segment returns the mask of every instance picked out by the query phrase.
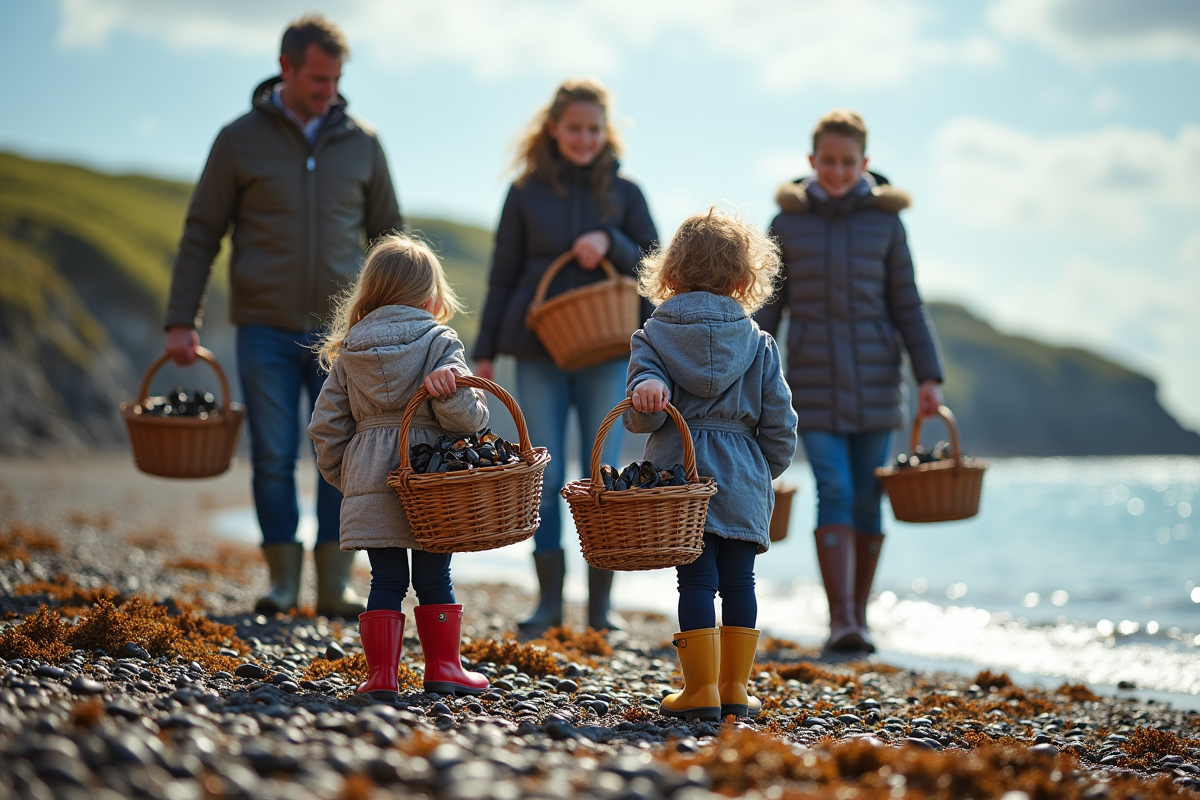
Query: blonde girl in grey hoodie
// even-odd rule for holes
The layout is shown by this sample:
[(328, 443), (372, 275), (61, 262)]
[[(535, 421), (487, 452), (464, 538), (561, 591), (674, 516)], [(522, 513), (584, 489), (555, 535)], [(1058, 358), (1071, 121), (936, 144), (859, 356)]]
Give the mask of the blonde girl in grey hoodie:
[[(463, 607), (456, 603), (450, 573), (450, 554), (432, 554), (417, 548), (397, 493), (386, 484), (387, 475), (399, 465), (399, 447), (432, 442), (447, 432), (477, 431), (486, 425), (489, 411), (480, 391), (456, 385), (456, 377), (469, 375), (462, 343), (446, 323), (461, 306), (432, 250), (407, 236), (388, 235), (373, 243), (357, 281), (340, 299), (330, 329), (318, 346), (321, 365), (330, 372), (318, 397), (309, 430), (322, 476), (342, 492), (340, 544), (342, 550), (366, 549), (371, 563), (371, 587), (366, 611), (359, 616), (361, 637), (370, 676), (356, 691), (384, 699), (397, 698), (397, 675), (405, 618), (400, 609), (410, 582), (417, 594), (416, 623), (425, 659), (425, 690), (446, 694), (478, 694), (489, 684), (484, 676), (463, 670), (458, 652)], [(407, 443), (397, 441), (404, 408), (423, 384), (433, 398), (423, 401), (410, 426)]]
[[(683, 462), (680, 435), (663, 410), (669, 400), (688, 422), (700, 475), (715, 477), (719, 492), (710, 500), (705, 525), (703, 554), (693, 563), (678, 567), (680, 633), (673, 638), (684, 674), (684, 688), (661, 701), (664, 714), (693, 720), (757, 714), (761, 703), (746, 692), (760, 631), (755, 629), (754, 558), (769, 548), (768, 527), (773, 505), (771, 481), (789, 467), (797, 446), (796, 417), (774, 339), (749, 317), (768, 300), (780, 268), (778, 245), (747, 224), (714, 208), (683, 221), (667, 248), (644, 261), (640, 275), (640, 291), (658, 307), (634, 337), (626, 387), (633, 404), (624, 421), (628, 431), (651, 434), (643, 457), (662, 467)], [(716, 627), (715, 595), (722, 597), (722, 627)]]

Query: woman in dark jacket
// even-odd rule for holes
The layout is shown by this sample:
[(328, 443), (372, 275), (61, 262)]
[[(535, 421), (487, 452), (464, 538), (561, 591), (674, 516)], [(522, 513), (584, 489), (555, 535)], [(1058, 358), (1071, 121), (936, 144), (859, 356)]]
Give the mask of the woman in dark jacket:
[(902, 426), (901, 353), (897, 333), (907, 349), (919, 385), (918, 414), (923, 420), (934, 415), (941, 400), (942, 366), (938, 342), (915, 285), (913, 263), (898, 213), (910, 204), (909, 196), (866, 170), (866, 127), (858, 113), (836, 110), (822, 117), (813, 133), (812, 177), (783, 185), (776, 195), (782, 211), (772, 222), (772, 234), (781, 241), (785, 280), (774, 301), (758, 314), (760, 326), (774, 335), (785, 308), (789, 313), (787, 376), (799, 420), (798, 429), (816, 480), (818, 496), (816, 538), (818, 561), (829, 603), (831, 628), (827, 649), (874, 651), (866, 626), (866, 608), (882, 545), (881, 510), (882, 491), (873, 471), (887, 459), (892, 429)]
[[(490, 378), (494, 375), (492, 360), (498, 353), (516, 356), (518, 394), (532, 441), (548, 448), (553, 457), (544, 475), (540, 526), (534, 538), (534, 558), (541, 594), (537, 611), (520, 626), (535, 630), (562, 623), (562, 587), (565, 573), (559, 491), (565, 483), (566, 428), (570, 407), (575, 405), (580, 425), (580, 452), (586, 460), (603, 417), (623, 398), (628, 356), (576, 371), (559, 370), (525, 319), (539, 280), (552, 261), (567, 251), (576, 257), (551, 281), (547, 298), (601, 280), (600, 261), (606, 257), (619, 272), (630, 275), (658, 237), (645, 200), (637, 185), (617, 174), (620, 143), (610, 115), (611, 100), (606, 89), (594, 80), (570, 80), (558, 87), (553, 101), (536, 115), (518, 149), (519, 177), (510, 188), (497, 232), (488, 295), (474, 352), (477, 375)], [(608, 608), (613, 573), (589, 568), (588, 624), (595, 629), (618, 627)], [(616, 427), (605, 442), (603, 459), (614, 464), (619, 451), (620, 433)]]

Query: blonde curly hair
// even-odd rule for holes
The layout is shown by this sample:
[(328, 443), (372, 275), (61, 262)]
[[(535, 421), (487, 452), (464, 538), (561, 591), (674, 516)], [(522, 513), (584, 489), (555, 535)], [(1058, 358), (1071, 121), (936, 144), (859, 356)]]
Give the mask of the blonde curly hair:
[(335, 299), (333, 314), (325, 334), (315, 346), (321, 367), (327, 371), (331, 369), (351, 328), (372, 312), (386, 305), (403, 305), (420, 308), (431, 298), (438, 298), (441, 304), (433, 318), (444, 325), (458, 312), (464, 311), (462, 303), (448, 281), (438, 258), (428, 245), (410, 236), (402, 234), (388, 234), (377, 239), (368, 250), (363, 267), (354, 283)]
[(702, 291), (735, 298), (749, 316), (771, 300), (776, 279), (782, 267), (779, 248), (776, 242), (741, 219), (712, 206), (707, 211), (689, 217), (679, 227), (666, 248), (660, 248), (643, 260), (639, 273), (639, 293), (657, 306), (675, 295), (696, 291)]

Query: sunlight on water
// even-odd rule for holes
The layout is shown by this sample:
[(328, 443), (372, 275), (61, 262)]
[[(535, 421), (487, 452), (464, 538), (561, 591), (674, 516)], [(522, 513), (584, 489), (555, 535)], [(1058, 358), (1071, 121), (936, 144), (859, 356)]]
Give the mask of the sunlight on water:
[[(1200, 458), (1139, 457), (1103, 459), (1011, 459), (993, 463), (986, 476), (980, 515), (971, 520), (933, 525), (908, 525), (886, 518), (887, 539), (869, 617), (883, 656), (898, 654), (1104, 685), (1133, 680), (1139, 687), (1200, 696), (1200, 651), (1195, 634), (1200, 631), (1200, 536), (1192, 518), (1194, 504), (1200, 502)], [(798, 464), (786, 477), (801, 488), (794, 502), (788, 537), (757, 560), (761, 627), (774, 634), (818, 646), (827, 634), (828, 615), (813, 552), (811, 529), (815, 515), (812, 478), (806, 464)], [(456, 582), (503, 582), (535, 590), (530, 560), (532, 541), (494, 551), (455, 555), (453, 571)], [(614, 587), (614, 605), (675, 614), (676, 596), (673, 570), (619, 574)], [(260, 538), (252, 509), (233, 509), (216, 514), (212, 522), (221, 536), (256, 543)], [(568, 556), (567, 599), (586, 599), (586, 571), (572, 526), (563, 536)], [(299, 537), (311, 546), (317, 530), (311, 506), (304, 508)], [(568, 475), (578, 475), (578, 464), (569, 464)]]

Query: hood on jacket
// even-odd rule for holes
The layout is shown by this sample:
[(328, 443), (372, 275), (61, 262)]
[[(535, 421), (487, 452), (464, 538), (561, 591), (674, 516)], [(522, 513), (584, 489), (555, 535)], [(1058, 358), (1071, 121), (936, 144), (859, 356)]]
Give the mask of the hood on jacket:
[[(376, 392), (367, 391), (367, 387), (376, 386), (381, 393), (394, 393), (397, 386), (403, 387), (420, 382), (424, 377), (429, 348), (417, 344), (426, 339), (433, 341), (444, 328), (426, 310), (408, 306), (388, 305), (373, 311), (350, 329), (339, 352), (338, 360), (342, 361), (348, 374), (377, 377), (379, 381), (360, 382), (359, 386), (369, 395)], [(381, 405), (390, 405), (390, 399), (385, 396), (371, 398)], [(389, 351), (388, 356), (381, 358), (381, 351)]]
[[(874, 180), (869, 192), (864, 192), (862, 196), (852, 201), (852, 209), (871, 208), (890, 213), (898, 213), (912, 205), (912, 199), (910, 194), (889, 184), (880, 176), (876, 177), (872, 172)], [(776, 202), (784, 212), (807, 214), (814, 209), (815, 204), (810, 196), (809, 186), (816, 183), (814, 176), (784, 183), (777, 189)]]
[(703, 398), (716, 397), (726, 390), (743, 375), (757, 356), (760, 330), (737, 301), (730, 297), (699, 291), (674, 296), (658, 307), (644, 326), (644, 334), (665, 365), (672, 379), (690, 393)]

